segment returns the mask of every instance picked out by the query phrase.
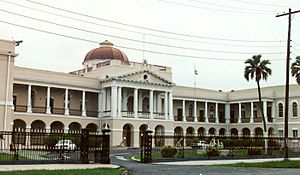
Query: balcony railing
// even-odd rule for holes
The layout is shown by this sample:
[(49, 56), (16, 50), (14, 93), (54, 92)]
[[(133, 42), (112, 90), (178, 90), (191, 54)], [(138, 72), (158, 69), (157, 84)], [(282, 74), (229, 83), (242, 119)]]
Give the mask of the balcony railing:
[(53, 115), (54, 114), (64, 115), (65, 109), (63, 108), (53, 108), (52, 111)]
[(81, 116), (81, 110), (75, 109), (69, 109), (69, 113), (70, 115)]
[(215, 123), (216, 119), (217, 118), (209, 118), (209, 122), (211, 123)]
[(133, 118), (134, 118), (134, 111), (127, 111), (123, 110), (121, 111), (122, 113), (122, 117)]
[(103, 118), (106, 117), (110, 117), (111, 115), (111, 110), (106, 110), (105, 112), (104, 110), (102, 114)]
[(194, 117), (192, 116), (186, 116), (186, 121), (190, 122), (194, 122)]
[(230, 118), (230, 123), (237, 123), (238, 122), (238, 118)]
[(154, 119), (165, 119), (165, 113), (159, 112), (154, 112), (153, 115), (154, 115)]
[(17, 105), (14, 107), (14, 111), (17, 112), (27, 112), (27, 106), (23, 105)]
[(150, 112), (146, 111), (138, 111), (138, 114), (139, 118), (144, 118), (149, 119), (150, 117)]
[(250, 118), (243, 118), (241, 119), (242, 123), (249, 123), (250, 122)]
[(86, 111), (86, 115), (89, 117), (98, 117), (98, 111)]
[(177, 121), (183, 121), (183, 116), (174, 116), (174, 120)]
[(255, 118), (254, 117), (254, 122), (262, 122), (262, 118), (261, 117), (257, 118), (259, 117)]
[(197, 117), (198, 122), (205, 122), (205, 118), (203, 117)]
[(35, 113), (46, 113), (46, 107), (44, 106), (35, 106), (33, 107), (32, 108), (32, 112)]

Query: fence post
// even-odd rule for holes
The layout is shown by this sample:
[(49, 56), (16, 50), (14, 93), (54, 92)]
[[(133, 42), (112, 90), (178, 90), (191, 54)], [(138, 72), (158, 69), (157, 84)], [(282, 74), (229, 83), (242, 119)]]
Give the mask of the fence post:
[(112, 131), (108, 128), (106, 127), (102, 129), (103, 136), (102, 134), (103, 139), (102, 148), (102, 152), (100, 158), (100, 163), (106, 164), (110, 164), (110, 156), (109, 158), (110, 150), (110, 131)]
[(80, 148), (80, 157), (81, 163), (86, 164), (90, 163), (89, 162), (88, 156), (89, 150), (89, 130), (87, 129), (82, 129)]
[(150, 130), (146, 130), (144, 134), (144, 139), (145, 137), (144, 141), (143, 152), (144, 157), (143, 159), (143, 163), (151, 163), (152, 161), (152, 137), (151, 133), (154, 132)]

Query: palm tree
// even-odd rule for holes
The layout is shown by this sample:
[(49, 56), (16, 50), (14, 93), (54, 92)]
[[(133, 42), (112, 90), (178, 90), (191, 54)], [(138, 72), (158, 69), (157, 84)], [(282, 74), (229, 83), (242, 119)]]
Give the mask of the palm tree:
[(300, 56), (298, 56), (297, 55), (296, 60), (293, 64), (292, 62), (291, 68), (291, 72), (293, 77), (294, 76), (295, 77), (298, 84), (300, 85)]
[(257, 83), (259, 99), (259, 105), (261, 110), (263, 122), (264, 132), (266, 133), (267, 131), (266, 126), (266, 122), (264, 116), (261, 98), (261, 94), (260, 81), (261, 79), (266, 80), (267, 80), (268, 76), (271, 75), (272, 71), (271, 69), (267, 67), (270, 63), (271, 64), (269, 60), (261, 60), (261, 55), (255, 55), (251, 58), (246, 60), (245, 62), (246, 66), (244, 72), (244, 76), (247, 81), (249, 81), (249, 79), (253, 79), (255, 78), (256, 83)]

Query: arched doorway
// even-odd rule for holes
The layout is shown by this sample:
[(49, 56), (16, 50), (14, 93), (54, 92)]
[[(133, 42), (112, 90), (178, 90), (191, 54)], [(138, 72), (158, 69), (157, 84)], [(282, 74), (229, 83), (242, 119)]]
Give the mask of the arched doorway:
[(160, 125), (157, 125), (155, 128), (155, 147), (160, 147), (164, 146), (165, 142), (165, 138), (164, 133), (165, 135), (165, 130), (164, 126)]
[(43, 145), (45, 141), (46, 124), (42, 121), (40, 120), (36, 120), (32, 122), (31, 125), (30, 140), (30, 144), (33, 145)]
[(51, 132), (57, 133), (61, 133), (64, 132), (64, 124), (63, 123), (59, 121), (54, 121), (56, 122), (52, 122), (50, 126), (51, 130)]
[(89, 123), (86, 127), (86, 129), (87, 129), (91, 132), (97, 132), (98, 126), (97, 125), (93, 123)]
[(142, 145), (142, 137), (145, 133), (146, 129), (147, 131), (148, 125), (144, 124), (140, 126), (139, 129), (139, 133), (140, 139), (139, 137), (140, 148)]
[(73, 122), (69, 124), (68, 128), (69, 128), (68, 132), (71, 133), (79, 133), (81, 130), (81, 125), (80, 124), (76, 122)]
[(263, 129), (259, 127), (258, 127), (254, 129), (255, 135), (255, 137), (263, 137)]
[(275, 136), (275, 132), (274, 128), (270, 127), (268, 130), (268, 136), (270, 137), (274, 137)]
[(134, 127), (130, 124), (125, 124), (123, 127), (122, 142), (120, 143), (126, 146), (126, 147), (130, 147), (133, 146), (133, 133)]
[(191, 146), (192, 142), (194, 138), (194, 134), (195, 130), (193, 127), (188, 127), (186, 130), (186, 144), (187, 146)]
[(230, 130), (231, 136), (236, 137), (238, 137), (238, 130), (235, 128), (233, 128)]
[(183, 128), (179, 126), (175, 128), (174, 131), (174, 145), (176, 146), (180, 146), (180, 145), (182, 146), (184, 144), (183, 139)]
[(204, 127), (200, 127), (198, 130), (198, 136), (205, 136), (205, 128)]
[(214, 136), (216, 135), (216, 129), (214, 128), (210, 128), (209, 131), (209, 135)]
[(250, 137), (251, 136), (250, 129), (246, 128), (244, 128), (243, 127), (242, 132), (243, 137)]
[[(12, 139), (14, 144), (23, 144), (23, 146), (26, 142), (26, 125), (25, 121), (19, 119), (15, 119), (13, 122), (13, 133), (12, 137), (13, 137)], [(14, 133), (17, 132), (17, 134)]]
[(16, 131), (25, 131), (26, 129), (26, 125), (25, 121), (24, 121), (20, 119), (15, 119), (13, 122), (13, 130)]
[(225, 136), (226, 130), (225, 128), (221, 128), (219, 131), (219, 136)]

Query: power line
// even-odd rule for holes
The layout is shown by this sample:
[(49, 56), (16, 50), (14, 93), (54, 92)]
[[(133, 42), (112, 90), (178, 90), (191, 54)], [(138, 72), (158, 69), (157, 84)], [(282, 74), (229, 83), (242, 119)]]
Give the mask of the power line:
[[(102, 35), (119, 39), (136, 42), (149, 44), (152, 45), (167, 47), (172, 48), (189, 50), (207, 52), (220, 53), (239, 54), (251, 54), (252, 52), (251, 53), (247, 52), (240, 52), (230, 51), (218, 50), (204, 49), (187, 47), (177, 46), (165, 44), (158, 43), (152, 42), (143, 41), (135, 39), (127, 38), (114, 35), (107, 34), (89, 30), (84, 29), (67, 25), (57, 23), (46, 20), (40, 19), (25, 15), (12, 12), (5, 10), (4, 10), (0, 8), (0, 11), (11, 14), (23, 17), (34, 20), (50, 24), (62, 27), (76, 30), (94, 34)], [(283, 54), (279, 52), (270, 52), (268, 53), (260, 53), (263, 54)]]
[(212, 5), (214, 6), (227, 8), (241, 10), (249, 11), (253, 12), (251, 11), (264, 12), (269, 13), (273, 13), (276, 11), (261, 10), (255, 9), (243, 8), (231, 6), (221, 4), (209, 2), (205, 2), (198, 0), (188, 0), (190, 1), (198, 3)]
[[(175, 4), (176, 5), (189, 7), (203, 9), (208, 10), (221, 12), (234, 13), (238, 13), (242, 14), (240, 13), (249, 14), (268, 14), (268, 15), (272, 13), (270, 12), (258, 12), (244, 11), (240, 11), (225, 9), (218, 9), (214, 8), (204, 7), (188, 4), (187, 4), (176, 2), (165, 0), (159, 0), (159, 1), (171, 4)], [(253, 11), (255, 11), (254, 9)]]
[[(229, 61), (244, 61), (244, 59), (229, 59), (223, 58), (209, 57), (205, 57), (189, 55), (177, 54), (164, 52), (160, 52), (151, 50), (147, 50), (135, 48), (119, 45), (114, 45), (120, 48), (132, 50), (137, 51), (152, 53), (164, 55), (174, 56), (188, 58), (193, 58), (209, 60)], [(82, 41), (93, 43), (99, 43), (96, 41), (90, 40), (78, 37), (75, 37), (70, 35), (66, 35), (54, 32), (44, 30), (26, 26), (1, 20), (0, 21), (2, 23), (8, 24), (10, 25), (28, 29), (40, 32), (58, 36), (72, 39)], [(273, 61), (280, 61), (284, 59), (282, 59), (273, 59)], [(252, 53), (255, 54), (257, 53)]]
[(288, 6), (274, 4), (264, 3), (250, 1), (236, 0), (231, 0), (233, 1), (237, 1), (235, 2), (250, 4), (257, 5), (266, 6), (271, 7), (269, 6), (280, 7), (290, 7)]
[(178, 38), (167, 36), (159, 35), (148, 33), (136, 31), (131, 30), (113, 26), (107, 25), (102, 24), (89, 21), (81, 19), (71, 17), (43, 10), (30, 7), (12, 2), (7, 1), (3, 0), (0, 0), (0, 1), (5, 3), (10, 4), (24, 8), (32, 10), (37, 11), (48, 14), (73, 20), (86, 23), (104, 27), (109, 28), (135, 33), (145, 35), (159, 38), (163, 38), (167, 39), (183, 41), (188, 42), (206, 44), (213, 45), (217, 45), (229, 47), (249, 47), (254, 48), (252, 47), (265, 48), (276, 48), (283, 47), (283, 44), (282, 46), (276, 45), (267, 46), (263, 45), (248, 45), (234, 44), (230, 44), (226, 43), (226, 44), (214, 42), (203, 41), (187, 39), (182, 38)]
[(86, 17), (91, 18), (98, 20), (104, 21), (116, 24), (128, 27), (131, 27), (145, 30), (162, 33), (180, 36), (187, 37), (204, 39), (217, 40), (224, 41), (243, 42), (282, 42), (281, 40), (277, 41), (279, 40), (249, 40), (231, 39), (225, 38), (207, 37), (203, 36), (186, 34), (182, 33), (178, 33), (170, 31), (161, 30), (150, 28), (140, 26), (129, 24), (124, 23), (110, 20), (93, 16), (86, 14), (73, 11), (65, 9), (58, 7), (52, 6), (47, 4), (34, 1), (30, 0), (24, 0), (26, 1), (43, 6), (61, 11), (67, 12), (73, 14)]

